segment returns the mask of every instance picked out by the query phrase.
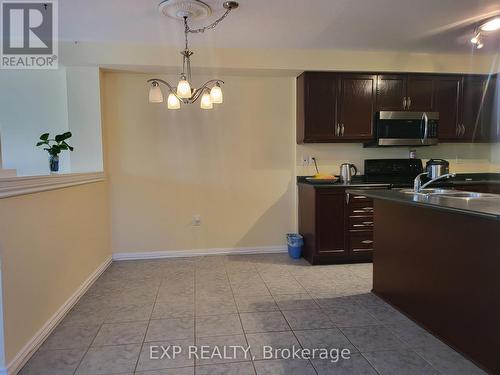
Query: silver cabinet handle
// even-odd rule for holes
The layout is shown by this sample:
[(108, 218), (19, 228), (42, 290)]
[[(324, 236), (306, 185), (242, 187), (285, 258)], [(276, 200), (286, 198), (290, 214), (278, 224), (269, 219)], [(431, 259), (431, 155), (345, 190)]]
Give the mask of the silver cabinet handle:
[(465, 126), (463, 125), (465, 124), (460, 125), (462, 126), (462, 131), (461, 135), (464, 136), (465, 136), (466, 130)]
[(357, 195), (353, 197), (356, 199), (365, 199), (368, 197), (360, 195)]
[(411, 97), (408, 97), (407, 102), (407, 109), (410, 109), (411, 105)]
[(350, 196), (350, 194), (348, 193), (346, 193), (346, 204), (349, 204)]
[(344, 136), (344, 133), (345, 127), (343, 123), (341, 125), (341, 136)]
[(335, 126), (335, 136), (338, 136), (338, 133), (339, 127), (337, 123)]
[(367, 226), (371, 226), (375, 223), (372, 221), (367, 221), (362, 223)]
[(372, 244), (373, 242), (373, 240), (365, 240), (361, 241), (363, 244)]
[(456, 136), (459, 136), (460, 134), (460, 124), (457, 124), (456, 127)]
[(406, 97), (404, 97), (403, 100), (403, 109), (406, 109), (407, 101)]

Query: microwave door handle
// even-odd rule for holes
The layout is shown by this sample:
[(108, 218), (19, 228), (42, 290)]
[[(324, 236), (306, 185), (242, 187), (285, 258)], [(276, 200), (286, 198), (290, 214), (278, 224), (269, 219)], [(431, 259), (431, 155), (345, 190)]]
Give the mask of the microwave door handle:
[(424, 112), (422, 118), (424, 122), (424, 134), (422, 140), (421, 140), (424, 145), (428, 137), (428, 117), (426, 113), (427, 112)]

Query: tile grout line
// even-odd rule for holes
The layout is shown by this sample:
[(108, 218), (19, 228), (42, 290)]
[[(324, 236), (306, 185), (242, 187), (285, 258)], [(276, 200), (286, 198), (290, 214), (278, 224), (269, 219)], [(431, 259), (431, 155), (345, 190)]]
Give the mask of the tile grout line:
[[(345, 335), (341, 328), (337, 326), (329, 316), (325, 314), (327, 317), (332, 323), (339, 331), (342, 335), (353, 347), (357, 349), (359, 353), (361, 353), (360, 349)], [(292, 273), (292, 277), (295, 279), (297, 283), (303, 287), (311, 298), (318, 306), (320, 310), (324, 313), (325, 313), (323, 308), (309, 292)], [(361, 354), (362, 355), (373, 370), (379, 374), (380, 374), (368, 360)], [(316, 369), (313, 363), (312, 366)]]
[[(271, 292), (259, 271), (258, 269), (257, 272), (259, 276), (268, 290), (268, 291), (275, 302), (276, 305), (283, 318), (289, 327), (291, 332), (295, 338), (295, 339), (301, 348), (304, 349), (298, 338), (295, 333), (287, 319), (276, 300), (274, 296)], [(316, 374), (319, 375), (317, 370), (312, 363), (313, 362), (309, 359), (308, 358), (308, 362), (311, 367)], [(287, 273), (289, 273), (293, 278), (293, 274), (292, 276), (288, 270)]]
[[(230, 280), (225, 263), (224, 264), (224, 269), (227, 280), (229, 284), (230, 289), (233, 296), (233, 298), (237, 312), (238, 318), (239, 319), (243, 334), (247, 347), (248, 348), (250, 348), (245, 330), (243, 326), (239, 309), (237, 304), (235, 295)], [(257, 372), (253, 358), (253, 354), (249, 354), (251, 355), (250, 360), (251, 363), (254, 371), (254, 374), (257, 375)]]
[(148, 323), (143, 338), (142, 342), (139, 349), (139, 353), (134, 367), (133, 373), (135, 374), (137, 370), (138, 363), (139, 363), (143, 348), (144, 348), (145, 341), (150, 325), (151, 321), (151, 317), (155, 307), (159, 292), (160, 287), (163, 279), (163, 269), (162, 272), (162, 277), (161, 277), (159, 285), (157, 287), (155, 298), (154, 300), (152, 309), (149, 315)]

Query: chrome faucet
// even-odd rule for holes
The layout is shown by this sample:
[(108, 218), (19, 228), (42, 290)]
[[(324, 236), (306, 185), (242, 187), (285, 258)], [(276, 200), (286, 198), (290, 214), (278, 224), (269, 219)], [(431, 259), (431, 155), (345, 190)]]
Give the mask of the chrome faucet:
[(452, 173), (444, 174), (433, 179), (429, 181), (422, 185), (421, 177), (425, 175), (426, 177), (429, 173), (425, 172), (416, 176), (415, 180), (414, 181), (414, 191), (415, 193), (419, 193), (420, 191), (434, 182), (441, 179), (448, 178), (452, 178), (456, 176), (456, 173)]

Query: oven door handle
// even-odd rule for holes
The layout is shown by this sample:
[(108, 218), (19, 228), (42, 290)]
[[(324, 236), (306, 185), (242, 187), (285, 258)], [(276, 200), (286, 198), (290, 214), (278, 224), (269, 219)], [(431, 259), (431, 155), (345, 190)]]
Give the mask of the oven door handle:
[(422, 120), (424, 121), (424, 132), (423, 137), (421, 140), (422, 144), (425, 144), (426, 140), (427, 142), (428, 134), (428, 117), (426, 112), (424, 112), (422, 116)]

